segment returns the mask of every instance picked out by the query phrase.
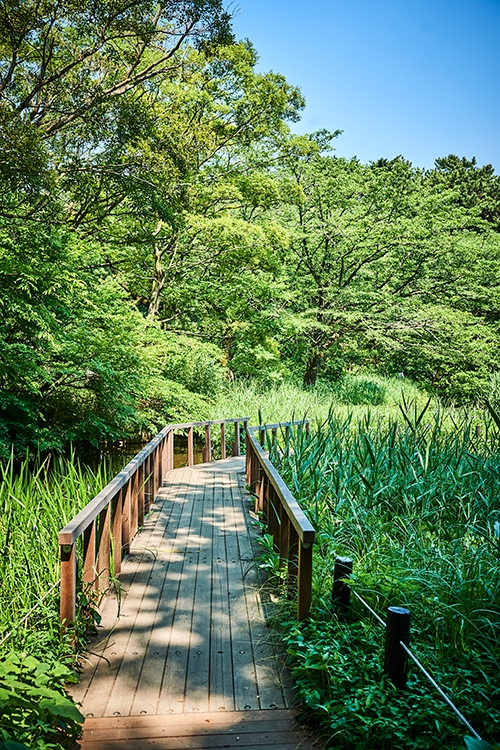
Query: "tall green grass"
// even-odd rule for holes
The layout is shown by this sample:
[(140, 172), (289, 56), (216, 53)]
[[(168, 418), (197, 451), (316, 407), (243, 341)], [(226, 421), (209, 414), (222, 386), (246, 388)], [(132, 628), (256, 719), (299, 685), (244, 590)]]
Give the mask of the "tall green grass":
[(303, 699), (311, 706), (339, 747), (422, 748), (462, 746), (463, 731), (453, 715), (433, 697), (432, 690), (413, 672), (407, 696), (396, 696), (392, 687), (383, 682), (381, 663), (383, 634), (358, 602), (353, 607), (351, 625), (339, 622), (329, 600), (335, 556), (354, 558), (353, 587), (383, 616), (388, 605), (408, 606), (412, 613), (412, 642), (443, 685), (452, 689), (463, 713), (481, 733), (498, 736), (500, 684), (500, 442), (498, 430), (488, 415), (446, 410), (405, 402), (398, 421), (369, 411), (359, 420), (352, 414), (333, 413), (308, 436), (303, 431), (293, 438), (289, 453), (272, 450), (271, 456), (318, 531), (315, 558), (316, 613), (312, 622), (298, 630), (290, 626), (287, 637)]
[(389, 416), (398, 413), (398, 405), (402, 398), (424, 404), (428, 397), (410, 381), (404, 378), (390, 378), (373, 375), (354, 375), (348, 374), (340, 382), (328, 384), (322, 383), (315, 387), (305, 389), (291, 382), (277, 382), (275, 386), (267, 384), (263, 386), (254, 381), (231, 383), (221, 391), (212, 409), (211, 418), (250, 416), (252, 424), (257, 424), (261, 413), (264, 422), (270, 423), (306, 417), (324, 422), (333, 406), (338, 414), (352, 414), (357, 418), (366, 412), (367, 407), (376, 407), (378, 413)]
[[(42, 607), (37, 606), (59, 579), (59, 556), (57, 533), (108, 481), (106, 467), (102, 466), (93, 472), (85, 468), (72, 456), (68, 458), (50, 456), (44, 460), (31, 461), (27, 458), (19, 463), (12, 458), (0, 466), (0, 642), (12, 629), (15, 643), (18, 624), (30, 609), (36, 608), (31, 620), (35, 623), (45, 609), (53, 611), (56, 605), (58, 592), (49, 595)], [(13, 641), (11, 637), (0, 649), (0, 654), (12, 645)]]

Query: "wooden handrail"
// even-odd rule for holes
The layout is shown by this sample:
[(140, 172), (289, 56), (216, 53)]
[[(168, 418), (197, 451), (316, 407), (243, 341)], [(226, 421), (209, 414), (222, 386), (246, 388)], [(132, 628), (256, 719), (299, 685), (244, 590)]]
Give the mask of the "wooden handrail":
[(58, 534), (61, 565), (60, 615), (62, 622), (72, 622), (75, 618), (78, 568), (76, 554), (76, 543), (83, 535), (82, 584), (105, 591), (108, 587), (111, 574), (116, 575), (120, 572), (122, 558), (128, 552), (131, 541), (142, 524), (145, 516), (167, 471), (174, 468), (174, 435), (176, 430), (188, 430), (188, 465), (194, 465), (194, 428), (205, 428), (204, 462), (212, 461), (211, 427), (217, 425), (221, 427), (221, 455), (226, 456), (226, 424), (234, 424), (233, 456), (240, 456), (240, 425), (248, 426), (249, 417), (167, 425), (104, 488)]
[[(310, 610), (312, 591), (312, 559), (315, 534), (314, 528), (300, 507), (262, 447), (265, 443), (267, 430), (271, 429), (274, 438), (278, 429), (283, 428), (289, 432), (294, 425), (309, 430), (309, 420), (298, 421), (246, 428), (246, 460), (247, 482), (256, 499), (254, 511), (263, 517), (282, 561), (287, 565), (287, 579), (288, 595), (292, 597), (297, 589), (297, 616), (300, 621), (307, 618)], [(259, 432), (260, 443), (253, 434)]]

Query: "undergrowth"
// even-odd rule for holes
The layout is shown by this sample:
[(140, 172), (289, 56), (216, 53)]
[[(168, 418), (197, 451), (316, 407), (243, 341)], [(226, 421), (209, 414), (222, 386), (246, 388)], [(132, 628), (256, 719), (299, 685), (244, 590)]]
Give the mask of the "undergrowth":
[(482, 737), (492, 742), (500, 736), (500, 688), (498, 681), (500, 662), (500, 505), (497, 497), (500, 474), (499, 431), (487, 413), (480, 424), (476, 413), (449, 412), (404, 401), (398, 421), (368, 414), (361, 420), (333, 414), (308, 435), (303, 430), (293, 434), (288, 451), (270, 446), (272, 459), (317, 530), (314, 558), (314, 602), (310, 621), (299, 624), (284, 611), (280, 620), (300, 698), (332, 748), (397, 750), (463, 747), (464, 728), (416, 667), (410, 669), (407, 690), (398, 692), (383, 674), (383, 629), (356, 599), (345, 622), (339, 619), (330, 601), (334, 558), (344, 555), (355, 560), (351, 585), (383, 618), (388, 605), (408, 606), (412, 614), (411, 646)]
[(0, 750), (16, 750), (27, 747), (39, 750), (60, 750), (79, 735), (83, 718), (72, 700), (65, 695), (65, 683), (78, 681), (75, 669), (76, 654), (85, 648), (87, 633), (97, 617), (91, 596), (80, 592), (76, 622), (61, 633), (58, 606), (59, 555), (57, 533), (107, 482), (105, 465), (95, 472), (84, 469), (72, 455), (68, 460), (60, 457), (15, 462), (13, 458), (0, 467)]

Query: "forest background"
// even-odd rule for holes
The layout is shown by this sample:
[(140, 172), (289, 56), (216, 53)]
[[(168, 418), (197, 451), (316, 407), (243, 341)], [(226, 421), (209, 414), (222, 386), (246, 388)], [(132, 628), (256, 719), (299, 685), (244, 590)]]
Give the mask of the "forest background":
[(22, 4), (0, 3), (0, 456), (30, 446), (60, 449), (71, 440), (112, 440), (151, 433), (168, 422), (208, 417), (213, 400), (228, 381), (252, 379), (270, 388), (287, 380), (311, 387), (338, 383), (353, 371), (405, 376), (453, 405), (485, 399), (494, 392), (499, 358), (500, 180), (492, 168), (452, 154), (438, 159), (431, 170), (418, 169), (402, 157), (365, 164), (333, 155), (336, 131), (294, 136), (288, 125), (299, 120), (304, 101), (301, 92), (276, 73), (256, 73), (257, 53), (249, 41), (237, 42), (232, 34), (229, 15), (218, 0), (184, 0), (159, 4), (143, 0), (28, 1)]

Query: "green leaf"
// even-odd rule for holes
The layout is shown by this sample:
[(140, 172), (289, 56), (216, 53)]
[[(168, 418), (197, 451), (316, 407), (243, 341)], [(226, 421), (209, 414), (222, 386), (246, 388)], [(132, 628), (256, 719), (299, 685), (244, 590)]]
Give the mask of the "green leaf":
[(76, 722), (84, 722), (84, 717), (73, 703), (68, 699), (60, 695), (58, 700), (52, 700), (45, 698), (40, 701), (40, 708), (48, 711), (54, 715), (66, 718)]
[(494, 750), (493, 746), (486, 741), (465, 735), (464, 739), (468, 750)]

